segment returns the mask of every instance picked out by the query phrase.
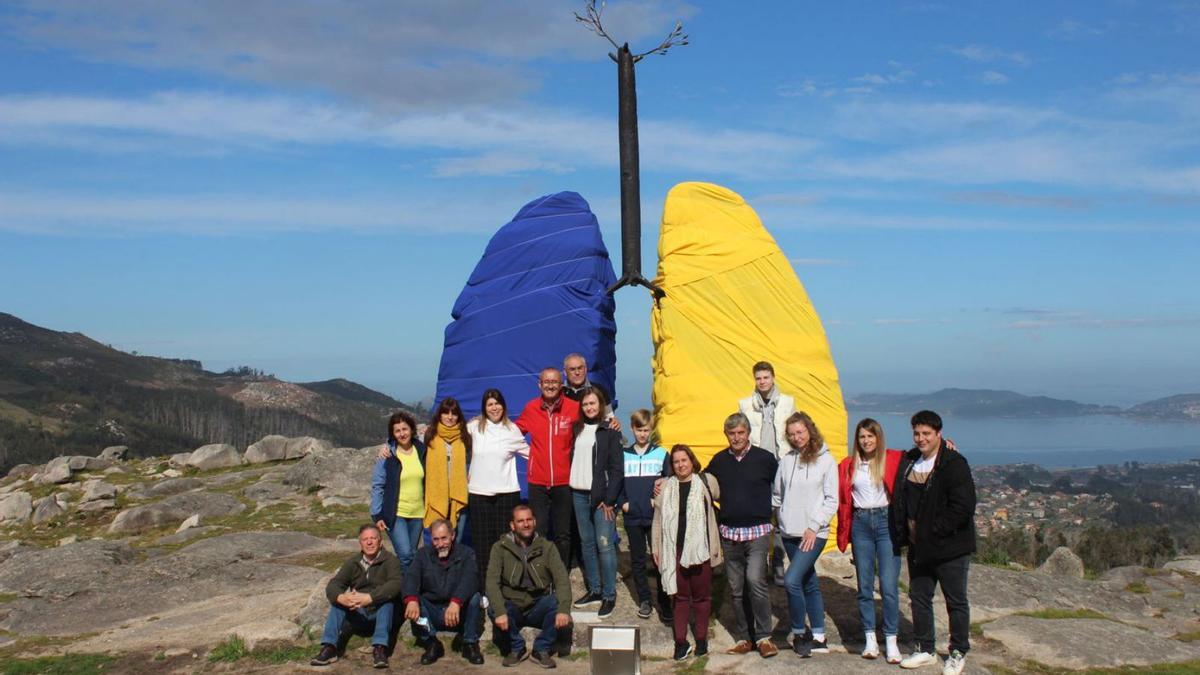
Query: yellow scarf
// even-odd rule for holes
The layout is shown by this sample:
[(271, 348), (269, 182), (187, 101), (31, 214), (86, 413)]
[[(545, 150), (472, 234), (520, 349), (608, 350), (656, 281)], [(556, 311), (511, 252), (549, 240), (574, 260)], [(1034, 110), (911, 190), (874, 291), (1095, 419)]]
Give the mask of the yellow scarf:
[[(425, 467), (425, 510), (424, 526), (428, 527), (439, 518), (447, 519), (453, 527), (457, 527), (458, 512), (466, 506), (468, 495), (466, 448), (461, 439), (460, 426), (448, 427), (438, 421), (437, 434), (427, 448)], [(450, 475), (447, 476), (446, 445), (450, 446)]]

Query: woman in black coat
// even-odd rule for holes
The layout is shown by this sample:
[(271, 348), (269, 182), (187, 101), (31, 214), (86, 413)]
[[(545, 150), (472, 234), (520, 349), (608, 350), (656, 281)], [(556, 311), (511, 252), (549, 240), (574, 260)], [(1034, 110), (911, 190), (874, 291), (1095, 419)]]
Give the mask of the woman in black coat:
[(599, 617), (604, 618), (611, 614), (615, 606), (617, 562), (615, 514), (623, 483), (624, 461), (620, 435), (602, 422), (607, 402), (603, 393), (598, 388), (587, 388), (580, 397), (580, 421), (575, 425), (570, 480), (575, 514), (580, 536), (587, 593), (574, 603), (577, 608), (600, 602)]

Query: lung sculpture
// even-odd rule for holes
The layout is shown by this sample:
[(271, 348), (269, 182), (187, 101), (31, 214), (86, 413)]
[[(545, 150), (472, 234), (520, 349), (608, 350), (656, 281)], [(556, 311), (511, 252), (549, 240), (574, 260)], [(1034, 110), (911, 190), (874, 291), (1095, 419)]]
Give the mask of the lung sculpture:
[(704, 463), (727, 444), (721, 427), (726, 416), (737, 411), (738, 401), (753, 392), (752, 365), (761, 360), (772, 362), (780, 390), (795, 396), (797, 409), (809, 413), (821, 430), (833, 455), (839, 460), (846, 455), (847, 418), (836, 370), (820, 319), (789, 262), (751, 207), (735, 192), (714, 184), (690, 182), (676, 185), (667, 195), (660, 233), (657, 284), (667, 293), (652, 308), (651, 330), (655, 348), (653, 396), (658, 430), (664, 446), (680, 442), (690, 444)]
[[(615, 378), (616, 373), (614, 299), (606, 292), (617, 280), (595, 216), (586, 201), (576, 192), (559, 192), (529, 202), (493, 236), (452, 309), (452, 320), (446, 329), (436, 393), (437, 402), (450, 395), (459, 400), (467, 417), (479, 414), (480, 399), (486, 388), (499, 388), (507, 400), (510, 416), (516, 417), (526, 401), (538, 395), (538, 372), (546, 366), (561, 367), (563, 356), (576, 351), (588, 359), (590, 379), (616, 395)], [(523, 491), (525, 466), (520, 468)]]

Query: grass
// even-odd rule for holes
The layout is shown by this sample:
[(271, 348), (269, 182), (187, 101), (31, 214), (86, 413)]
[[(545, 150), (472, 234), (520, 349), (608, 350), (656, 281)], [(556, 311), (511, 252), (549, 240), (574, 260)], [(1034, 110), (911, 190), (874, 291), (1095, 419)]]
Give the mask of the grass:
[(1099, 612), (1089, 609), (1075, 609), (1047, 608), (1042, 610), (1018, 612), (1017, 615), (1041, 619), (1059, 620), (1060, 619), (1095, 619), (1112, 620), (1111, 618)]
[(230, 635), (226, 640), (220, 643), (211, 650), (208, 656), (208, 662), (235, 662), (249, 655), (249, 653), (243, 640), (238, 636), (234, 635)]
[(116, 660), (115, 657), (102, 654), (65, 654), (58, 656), (48, 656), (32, 658), (18, 658), (6, 659), (0, 663), (0, 675), (85, 675), (105, 672), (106, 667)]
[(970, 637), (980, 639), (982, 639), (984, 635), (983, 633), (982, 622), (975, 622), (970, 624), (969, 631)]
[(693, 659), (684, 665), (675, 668), (676, 675), (699, 675), (705, 672), (708, 661), (708, 656), (702, 656)]
[(1152, 591), (1145, 582), (1139, 581), (1129, 583), (1125, 588), (1125, 591), (1138, 594), (1148, 594)]
[(257, 648), (247, 655), (255, 661), (272, 664), (283, 664), (297, 662), (306, 662), (311, 658), (313, 649), (311, 645), (295, 643), (279, 643)]
[(1200, 630), (1198, 630), (1185, 633), (1176, 634), (1172, 639), (1186, 643), (1190, 643), (1200, 641)]
[(1140, 675), (1193, 675), (1200, 671), (1200, 660), (1191, 660), (1186, 662), (1158, 664), (1146, 666), (1125, 666), (1110, 668), (1091, 668), (1080, 670), (1073, 670), (1053, 667), (1030, 661), (1024, 661), (1014, 669), (989, 664), (988, 669), (997, 675), (1019, 675), (1023, 674), (1038, 675), (1122, 675), (1136, 673)]
[(11, 593), (0, 593), (0, 604), (11, 602), (15, 600), (21, 596)]
[(351, 553), (347, 551), (334, 551), (281, 558), (276, 561), (287, 564), (315, 568), (325, 572), (336, 572), (345, 561), (350, 557)]

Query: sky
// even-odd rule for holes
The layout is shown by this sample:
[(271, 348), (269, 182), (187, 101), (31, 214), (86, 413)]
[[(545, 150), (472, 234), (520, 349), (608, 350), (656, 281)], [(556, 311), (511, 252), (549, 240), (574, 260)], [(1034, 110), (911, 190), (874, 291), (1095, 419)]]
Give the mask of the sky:
[[(573, 21), (583, 2), (210, 1), (201, 3), (9, 1), (0, 11), (0, 310), (55, 330), (77, 331), (130, 352), (201, 360), (210, 371), (247, 364), (295, 382), (346, 377), (411, 402), (432, 395), (449, 309), (493, 232), (529, 200), (561, 190), (576, 190), (590, 202), (620, 270), (616, 73), (606, 42)], [(652, 277), (663, 198), (674, 183), (695, 180), (719, 183), (745, 196), (788, 256), (824, 322), (846, 394), (931, 391), (946, 386), (996, 388), (1123, 406), (1200, 387), (1200, 2), (731, 2), (661, 1), (607, 4), (603, 25), (636, 52), (650, 50), (681, 20), (690, 43), (638, 64), (644, 269)], [(650, 403), (649, 298), (641, 288), (618, 292), (618, 396), (627, 407)]]

